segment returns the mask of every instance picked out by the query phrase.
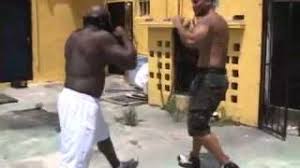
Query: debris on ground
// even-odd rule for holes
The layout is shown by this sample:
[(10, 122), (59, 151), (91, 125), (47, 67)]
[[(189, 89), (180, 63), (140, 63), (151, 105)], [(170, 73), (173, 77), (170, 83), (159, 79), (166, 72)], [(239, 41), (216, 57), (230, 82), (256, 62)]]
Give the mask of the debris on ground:
[(147, 102), (147, 97), (143, 97), (142, 95), (135, 93), (131, 94), (120, 95), (112, 96), (107, 96), (102, 98), (102, 100), (115, 104), (123, 106), (128, 106), (139, 105), (146, 104)]
[(136, 110), (134, 106), (127, 106), (129, 107), (125, 109), (124, 108), (123, 113), (121, 117), (115, 117), (115, 119), (116, 121), (125, 125), (134, 127), (138, 125), (141, 120), (138, 120), (138, 116)]

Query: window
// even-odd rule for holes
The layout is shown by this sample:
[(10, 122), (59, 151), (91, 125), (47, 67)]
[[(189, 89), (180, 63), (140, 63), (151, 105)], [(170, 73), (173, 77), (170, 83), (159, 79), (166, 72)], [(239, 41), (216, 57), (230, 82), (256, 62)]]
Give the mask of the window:
[(148, 16), (150, 13), (150, 0), (139, 0), (139, 15), (142, 16)]

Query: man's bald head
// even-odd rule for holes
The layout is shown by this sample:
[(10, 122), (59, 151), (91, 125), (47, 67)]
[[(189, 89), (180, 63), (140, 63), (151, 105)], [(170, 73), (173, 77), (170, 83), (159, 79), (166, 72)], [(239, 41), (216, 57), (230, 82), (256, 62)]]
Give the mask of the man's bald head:
[(105, 30), (111, 32), (112, 30), (111, 18), (110, 13), (106, 7), (99, 5), (95, 5), (97, 6), (92, 6), (88, 11), (86, 15), (85, 15), (83, 20), (84, 24), (84, 27), (92, 26), (96, 27), (101, 30)]
[(102, 17), (102, 16), (104, 17), (109, 15), (109, 12), (107, 8), (101, 5), (96, 5), (91, 7), (90, 7), (88, 11), (87, 12), (86, 16), (93, 17)]
[(214, 3), (215, 5), (215, 0), (192, 0), (193, 9), (196, 16), (202, 16), (206, 14), (212, 7), (213, 9)]

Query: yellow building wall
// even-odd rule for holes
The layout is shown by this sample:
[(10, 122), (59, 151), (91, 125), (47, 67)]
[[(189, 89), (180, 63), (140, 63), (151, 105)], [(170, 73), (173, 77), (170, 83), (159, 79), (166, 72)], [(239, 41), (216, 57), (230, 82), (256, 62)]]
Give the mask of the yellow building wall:
[(262, 29), (262, 0), (245, 0), (238, 2), (233, 3), (229, 0), (220, 0), (220, 5), (218, 8), (218, 12), (225, 16), (226, 20), (231, 20), (234, 15), (244, 15), (245, 19), (244, 23), (246, 28), (243, 31), (241, 42), (241, 47), (239, 63), (239, 70), (238, 107), (238, 111), (228, 111), (228, 113), (232, 115), (234, 119), (248, 125), (257, 126), (258, 124), (260, 89), (261, 67), (261, 51)]
[(66, 40), (70, 33), (81, 26), (82, 17), (88, 8), (92, 5), (100, 4), (104, 1), (100, 0), (32, 0), (32, 8), (33, 50), (33, 60), (34, 82), (49, 81), (62, 81), (64, 78), (64, 45)]
[(180, 8), (180, 15), (188, 18), (192, 18), (194, 15), (194, 14), (191, 1), (189, 0), (180, 0), (181, 7)]
[(144, 22), (144, 18), (140, 18), (138, 17), (134, 19), (134, 41), (137, 48), (139, 54), (148, 55), (148, 29), (147, 25), (143, 24), (140, 24)]
[[(134, 28), (135, 40), (138, 51), (140, 54), (149, 55), (149, 50), (148, 45), (149, 47), (148, 40), (148, 28), (146, 19), (153, 19), (153, 21), (162, 21), (164, 20), (172, 17), (178, 15), (179, 11), (179, 5), (178, 7), (179, 0), (150, 0), (150, 15), (148, 16), (144, 16), (142, 17), (138, 16), (138, 11), (136, 14), (134, 17)], [(135, 0), (135, 9), (133, 10), (137, 11), (139, 10), (139, 5), (138, 0)]]
[(151, 17), (152, 17), (156, 20), (160, 20), (160, 21), (167, 17), (167, 6), (168, 0), (151, 0), (150, 3), (150, 13)]
[(164, 19), (172, 17), (177, 15), (179, 10), (178, 2), (180, 2), (177, 0), (151, 0), (150, 3), (150, 13), (153, 18), (157, 21), (160, 21)]
[(148, 58), (149, 66), (149, 81), (148, 83), (149, 101), (148, 101), (150, 105), (156, 105), (165, 106), (168, 102), (172, 94), (174, 77), (174, 68), (173, 64), (174, 58), (174, 50), (173, 31), (172, 33), (173, 28), (172, 24), (166, 25), (162, 28), (160, 25), (156, 25), (152, 24), (154, 25), (149, 26), (149, 45), (150, 53)]

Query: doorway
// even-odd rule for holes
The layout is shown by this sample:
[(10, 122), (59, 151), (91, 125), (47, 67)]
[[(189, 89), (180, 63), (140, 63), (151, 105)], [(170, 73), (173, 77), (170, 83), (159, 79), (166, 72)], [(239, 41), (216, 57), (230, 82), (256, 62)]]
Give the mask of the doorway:
[(300, 75), (299, 71), (300, 61), (300, 31), (299, 33), (300, 25), (298, 19), (300, 16), (300, 1), (294, 0), (273, 0), (271, 1), (266, 1), (265, 15), (266, 15), (264, 23), (265, 30), (264, 33), (265, 35), (264, 40), (265, 46), (264, 57), (263, 74), (264, 80), (263, 89), (263, 106), (261, 112), (260, 126), (266, 130), (285, 139), (287, 135), (287, 129), (289, 125), (297, 126), (299, 130), (300, 116)]
[(32, 80), (33, 76), (32, 71), (32, 58), (31, 35), (31, 4), (30, 0), (2, 0), (0, 7), (0, 82), (11, 82)]
[[(118, 26), (120, 26), (124, 28), (131, 39), (133, 39), (133, 11), (132, 2), (113, 2), (115, 3), (110, 3), (108, 4), (108, 8), (111, 14), (111, 17), (113, 28), (115, 28)], [(109, 68), (109, 73), (118, 74), (124, 74), (124, 70), (122, 70), (116, 66), (110, 65)]]
[(173, 30), (173, 35), (175, 43), (175, 48), (174, 46), (175, 52), (174, 64), (175, 68), (175, 80), (176, 82), (174, 83), (175, 87), (175, 93), (178, 94), (184, 95), (188, 95), (189, 90), (190, 86), (196, 75), (197, 69), (198, 51), (196, 50), (185, 47), (181, 40), (177, 30)]

